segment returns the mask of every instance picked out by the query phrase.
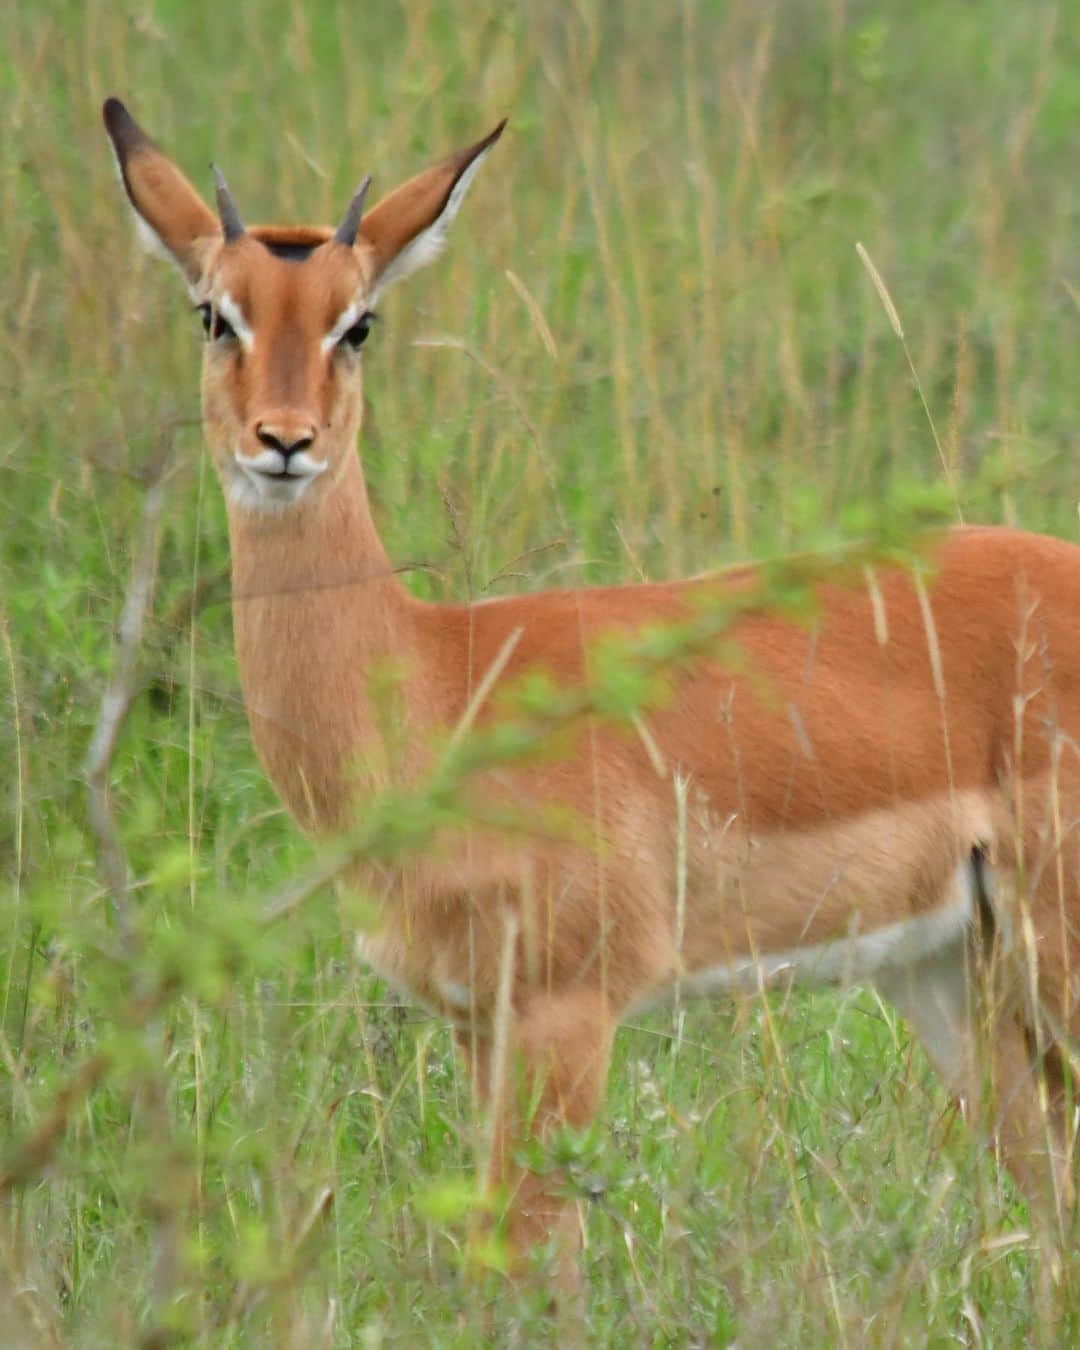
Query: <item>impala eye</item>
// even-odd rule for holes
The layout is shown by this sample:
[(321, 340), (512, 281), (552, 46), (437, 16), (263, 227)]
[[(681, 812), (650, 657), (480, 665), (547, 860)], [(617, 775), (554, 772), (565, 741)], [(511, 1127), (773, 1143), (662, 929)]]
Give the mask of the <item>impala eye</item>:
[(207, 301), (197, 306), (201, 316), (204, 332), (208, 340), (235, 339), (236, 335), (235, 331), (218, 309)]
[(376, 320), (377, 316), (373, 311), (367, 311), (346, 331), (340, 340), (338, 346), (343, 345), (354, 351), (358, 351), (368, 337), (372, 322)]

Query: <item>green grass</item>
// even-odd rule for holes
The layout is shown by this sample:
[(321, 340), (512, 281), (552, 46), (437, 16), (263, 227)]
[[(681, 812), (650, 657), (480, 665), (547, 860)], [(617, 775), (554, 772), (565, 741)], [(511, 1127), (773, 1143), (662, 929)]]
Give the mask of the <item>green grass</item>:
[[(522, 1345), (546, 1334), (543, 1311), (461, 1271), (465, 1205), (444, 1182), (470, 1178), (474, 1144), (467, 1086), (443, 1026), (401, 1006), (353, 961), (349, 919), (324, 892), (270, 930), (256, 925), (264, 900), (311, 858), (262, 779), (249, 744), (230, 647), (223, 510), (197, 432), (198, 327), (171, 272), (139, 254), (98, 115), (103, 96), (117, 92), (205, 190), (213, 156), (250, 219), (336, 219), (361, 173), (374, 173), (376, 195), (510, 113), (512, 123), (463, 210), (448, 257), (389, 299), (370, 349), (364, 461), (387, 544), (417, 591), (435, 599), (681, 573), (835, 538), (852, 508), (951, 476), (963, 515), (1076, 536), (1077, 127), (1080, 123), (1080, 32), (1069, 7), (1045, 3), (626, 3), (219, 4), (49, 1), (4, 7), (0, 22), (0, 285), (3, 289), (2, 753), (0, 1096), (8, 1158), (23, 1164), (0, 1215), (1, 1338), (28, 1345), (165, 1344), (169, 1330), (204, 1345), (478, 1344), (485, 1331)], [(868, 994), (743, 1001), (656, 1015), (621, 1035), (607, 1112), (569, 1169), (588, 1203), (589, 1336), (598, 1345), (1065, 1344), (1075, 1327), (1039, 1321), (1024, 1208), (962, 1127), (901, 1026)], [(137, 698), (110, 771), (134, 883), (138, 937), (125, 949), (110, 921), (87, 820), (82, 765), (108, 673), (143, 497), (139, 473), (168, 436), (175, 442), (157, 586)], [(942, 446), (936, 447), (901, 349), (853, 246), (863, 241), (894, 297)], [(1066, 1268), (1065, 1315), (1075, 1316), (1076, 1263)]]

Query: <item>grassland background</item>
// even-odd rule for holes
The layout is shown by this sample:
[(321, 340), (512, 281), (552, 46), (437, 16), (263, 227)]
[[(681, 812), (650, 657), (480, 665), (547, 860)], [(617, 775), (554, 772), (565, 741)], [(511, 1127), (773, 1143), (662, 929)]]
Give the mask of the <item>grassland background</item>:
[[(197, 433), (198, 325), (172, 272), (139, 254), (98, 117), (102, 98), (117, 92), (205, 189), (211, 157), (224, 167), (247, 219), (333, 220), (364, 171), (384, 190), (510, 113), (511, 125), (466, 204), (445, 261), (389, 297), (369, 349), (364, 460), (387, 545), (417, 591), (433, 598), (675, 574), (829, 539), (858, 522), (852, 511), (948, 476), (966, 519), (1009, 520), (1075, 539), (1080, 38), (1075, 9), (1039, 1), (851, 3), (329, 3), (42, 2), (4, 5), (0, 23), (0, 276), (2, 324), (0, 851), (0, 1097), (8, 1172), (0, 1221), (0, 1343), (57, 1345), (167, 1344), (170, 1335), (208, 1345), (475, 1344), (484, 1325), (523, 1345), (545, 1334), (540, 1310), (461, 1274), (462, 1203), (431, 1180), (467, 1181), (473, 1152), (468, 1093), (444, 1027), (398, 1002), (353, 962), (348, 921), (325, 893), (267, 932), (254, 924), (261, 904), (311, 856), (279, 811), (250, 750), (231, 652), (224, 514)], [(588, 1203), (589, 1336), (599, 1345), (1063, 1344), (1073, 1332), (1036, 1317), (1025, 1210), (955, 1119), (905, 1030), (871, 996), (847, 993), (660, 1013), (621, 1035), (608, 1110), (571, 1169)], [(110, 663), (144, 493), (140, 473), (168, 436), (174, 447), (153, 616), (111, 783), (136, 884), (138, 943), (125, 950), (110, 923), (86, 816), (82, 766)], [(937, 427), (936, 446), (897, 340), (853, 248), (862, 239), (889, 284)]]

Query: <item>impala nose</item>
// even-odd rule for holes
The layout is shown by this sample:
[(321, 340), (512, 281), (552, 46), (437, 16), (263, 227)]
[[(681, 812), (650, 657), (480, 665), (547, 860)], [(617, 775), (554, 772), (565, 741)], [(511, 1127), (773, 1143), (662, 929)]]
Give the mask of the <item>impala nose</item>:
[(286, 461), (295, 453), (308, 449), (313, 445), (316, 435), (315, 427), (310, 423), (280, 419), (259, 421), (254, 426), (255, 435), (259, 442), (268, 448), (278, 451)]

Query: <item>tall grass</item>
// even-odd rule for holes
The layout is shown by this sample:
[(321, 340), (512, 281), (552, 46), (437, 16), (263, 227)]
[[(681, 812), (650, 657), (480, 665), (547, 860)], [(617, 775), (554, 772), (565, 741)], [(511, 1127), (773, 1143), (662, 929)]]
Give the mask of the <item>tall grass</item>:
[[(1076, 535), (1077, 136), (1080, 72), (1076, 17), (1058, 4), (672, 3), (305, 5), (49, 0), (0, 14), (3, 470), (0, 751), (4, 773), (0, 1092), (6, 1138), (0, 1260), (5, 1336), (20, 1344), (455, 1344), (543, 1335), (544, 1310), (461, 1272), (474, 1142), (467, 1087), (444, 1027), (403, 1006), (353, 962), (350, 917), (325, 891), (266, 928), (261, 909), (310, 859), (256, 767), (243, 718), (228, 629), (225, 520), (197, 432), (197, 327), (174, 275), (138, 254), (98, 117), (102, 97), (117, 92), (205, 189), (210, 157), (223, 165), (246, 218), (334, 220), (362, 172), (374, 173), (376, 195), (509, 113), (512, 124), (470, 197), (445, 260), (388, 300), (366, 365), (369, 403), (362, 453), (388, 546), (418, 592), (435, 599), (676, 574), (832, 539), (853, 507), (949, 476), (962, 515)], [(1025, 1217), (1006, 1181), (970, 1142), (899, 1023), (868, 994), (744, 1001), (654, 1017), (622, 1034), (605, 1119), (573, 1148), (570, 1172), (588, 1205), (589, 1335), (599, 1344), (1065, 1343), (1071, 1328), (1038, 1319)], [(108, 672), (145, 496), (144, 468), (171, 447), (156, 594), (139, 664), (139, 690), (109, 774), (131, 880), (137, 934), (125, 943), (109, 916), (87, 819), (83, 763)], [(860, 239), (886, 281), (938, 435), (936, 445), (906, 358), (854, 249)]]

